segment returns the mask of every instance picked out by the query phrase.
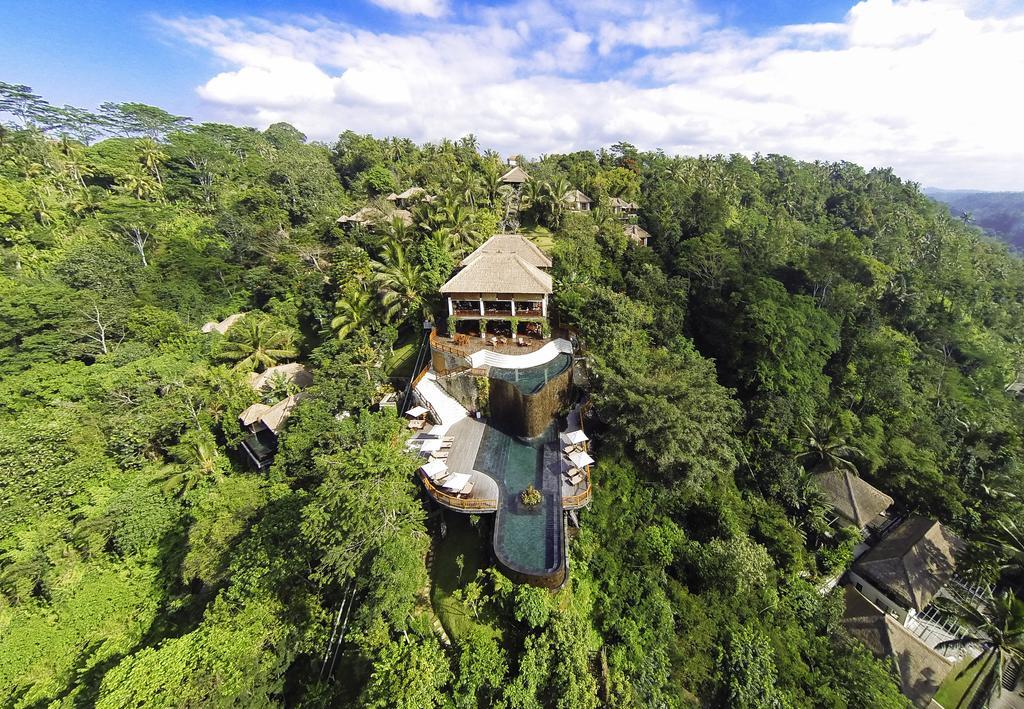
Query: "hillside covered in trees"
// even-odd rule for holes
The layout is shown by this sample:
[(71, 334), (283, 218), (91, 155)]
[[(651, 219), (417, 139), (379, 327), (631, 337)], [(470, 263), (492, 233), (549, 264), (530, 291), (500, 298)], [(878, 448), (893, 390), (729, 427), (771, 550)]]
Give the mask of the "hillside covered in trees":
[[(938, 518), (970, 545), (960, 574), (989, 584), (999, 579), (1008, 556), (990, 541), (1023, 512), (1022, 404), (1004, 391), (1024, 366), (1024, 261), (965, 225), (890, 171), (769, 156), (673, 157), (628, 146), (528, 160), (522, 229), (553, 256), (556, 320), (577, 332), (589, 358), (595, 493), (569, 545), (570, 581), (557, 592), (512, 584), (488, 564), (483, 531), (455, 551), (442, 544), (439, 518), (412, 477), (418, 463), (403, 451), (404, 423), (372, 405), (409, 375), (423, 319), (440, 311), (439, 288), (463, 256), (499, 228), (503, 161), (468, 138), (425, 145), (344, 132), (333, 145), (312, 143), (286, 123), (265, 130), (196, 123), (138, 104), (105, 104), (98, 113), (51, 106), (25, 88), (4, 85), (0, 149), (0, 693), (11, 706), (367, 706), (371, 707), (906, 706), (891, 673), (841, 628), (842, 593), (818, 591), (852, 559), (854, 536), (834, 527), (810, 472), (838, 457), (896, 500), (897, 509)], [(247, 373), (292, 359), (308, 364), (315, 382), (288, 421), (272, 468), (253, 473), (239, 454), (239, 413), (264, 396), (247, 385)], [(438, 196), (401, 221), (342, 231), (336, 218), (415, 184)], [(636, 202), (652, 247), (633, 245), (606, 206), (613, 195)], [(575, 187), (597, 202), (592, 212), (569, 213), (560, 197)], [(226, 335), (200, 333), (202, 324), (246, 312)]]
[(1024, 248), (1024, 193), (1016, 192), (985, 192), (965, 190), (949, 190), (927, 189), (925, 194), (948, 206), (953, 216), (958, 218), (1008, 242), (1018, 249)]

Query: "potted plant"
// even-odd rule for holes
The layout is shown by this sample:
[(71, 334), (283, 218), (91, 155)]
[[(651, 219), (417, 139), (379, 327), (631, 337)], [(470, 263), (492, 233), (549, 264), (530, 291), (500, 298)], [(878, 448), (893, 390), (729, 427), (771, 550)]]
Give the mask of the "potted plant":
[(488, 321), (485, 317), (479, 320), (479, 325), (480, 335), (481, 339), (485, 339), (487, 330)]
[(527, 508), (534, 508), (540, 505), (542, 498), (541, 492), (535, 488), (531, 483), (529, 486), (520, 493), (520, 500), (523, 506)]
[(514, 341), (518, 337), (519, 320), (517, 317), (513, 317), (509, 320), (511, 331), (511, 336)]
[(454, 316), (449, 316), (447, 320), (447, 326), (448, 334), (450, 338), (454, 338), (456, 331), (456, 325), (457, 321)]
[(549, 322), (546, 319), (541, 322), (541, 327), (542, 335), (544, 339), (549, 339), (551, 336), (551, 327)]

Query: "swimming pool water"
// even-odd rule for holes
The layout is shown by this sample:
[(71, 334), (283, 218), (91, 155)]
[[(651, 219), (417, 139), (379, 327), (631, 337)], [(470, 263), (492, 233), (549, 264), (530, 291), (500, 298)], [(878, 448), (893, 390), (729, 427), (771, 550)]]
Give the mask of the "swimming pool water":
[(503, 380), (512, 383), (524, 394), (531, 395), (539, 392), (549, 380), (565, 371), (572, 364), (572, 356), (566, 353), (562, 353), (550, 361), (542, 365), (521, 369), (516, 369), (492, 367), (489, 372), (489, 377)]
[[(561, 565), (562, 535), (560, 486), (555, 428), (553, 424), (543, 434), (532, 439), (519, 439), (490, 426), (485, 432), (476, 458), (476, 469), (490, 473), (499, 484), (501, 491), (494, 538), (495, 551), (501, 561), (514, 570), (530, 574), (548, 573)], [(520, 504), (520, 493), (531, 484), (543, 493), (541, 504), (531, 510)]]

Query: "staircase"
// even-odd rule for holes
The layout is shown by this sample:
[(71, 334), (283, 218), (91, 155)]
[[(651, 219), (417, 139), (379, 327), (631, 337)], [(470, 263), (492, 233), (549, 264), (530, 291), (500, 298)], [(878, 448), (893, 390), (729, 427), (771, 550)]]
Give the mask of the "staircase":
[(1022, 667), (1020, 664), (1012, 660), (1004, 663), (1001, 680), (1004, 691), (1014, 691), (1020, 679)]
[(447, 432), (450, 427), (459, 421), (468, 416), (467, 410), (453, 398), (444, 391), (437, 383), (437, 376), (432, 372), (427, 372), (416, 385), (415, 389), (418, 394), (426, 403), (438, 420), (438, 426), (431, 430), (431, 434), (441, 435)]
[(504, 233), (516, 233), (520, 225), (519, 213), (521, 204), (521, 184), (511, 190), (508, 194), (505, 201), (505, 215), (502, 224), (502, 229)]

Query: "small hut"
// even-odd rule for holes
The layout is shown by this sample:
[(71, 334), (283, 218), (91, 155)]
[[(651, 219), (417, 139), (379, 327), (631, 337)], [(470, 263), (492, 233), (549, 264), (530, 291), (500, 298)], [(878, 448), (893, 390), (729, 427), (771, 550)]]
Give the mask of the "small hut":
[(651, 235), (638, 225), (634, 224), (625, 225), (624, 231), (627, 237), (639, 245), (644, 246), (649, 246), (649, 240), (651, 239)]
[(567, 208), (573, 211), (590, 211), (592, 200), (578, 189), (574, 189), (564, 195), (563, 200), (566, 204)]
[(502, 183), (509, 184), (516, 186), (521, 185), (529, 180), (529, 175), (519, 166), (517, 165), (512, 168), (502, 175), (500, 179)]

